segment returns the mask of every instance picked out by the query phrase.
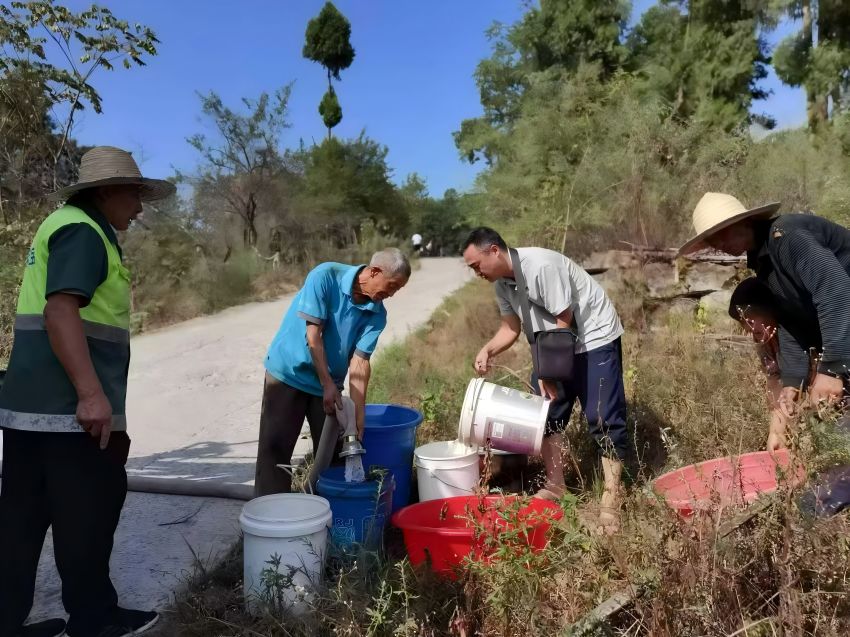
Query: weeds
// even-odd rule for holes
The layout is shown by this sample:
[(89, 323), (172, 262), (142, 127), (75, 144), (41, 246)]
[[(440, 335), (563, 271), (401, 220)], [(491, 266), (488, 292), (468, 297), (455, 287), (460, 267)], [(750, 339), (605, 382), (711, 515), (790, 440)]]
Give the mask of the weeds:
[[(395, 531), (390, 531), (385, 552), (334, 564), (325, 574), (327, 588), (316, 597), (309, 617), (247, 617), (241, 609), (240, 572), (233, 568), (226, 577), (215, 571), (180, 602), (165, 635), (343, 635), (349, 637), (576, 635), (602, 634), (623, 637), (694, 637), (708, 635), (846, 635), (850, 629), (850, 524), (846, 514), (825, 518), (814, 517), (800, 502), (810, 487), (780, 474), (780, 490), (750, 506), (717, 500), (690, 519), (679, 516), (651, 489), (650, 481), (662, 472), (707, 459), (761, 449), (767, 432), (765, 390), (755, 356), (695, 335), (692, 321), (667, 321), (660, 316), (657, 331), (628, 332), (624, 341), (624, 365), (633, 455), (628, 464), (630, 487), (624, 508), (621, 531), (612, 537), (598, 537), (589, 530), (594, 513), (593, 488), (566, 494), (560, 503), (564, 517), (551, 527), (547, 549), (539, 554), (528, 547), (528, 521), (518, 515), (519, 504), (500, 507), (499, 513), (509, 532), (494, 534), (477, 524), (484, 550), (468, 559), (458, 581), (441, 579), (408, 563)], [(474, 352), (499, 322), (490, 289), (474, 282), (443, 304), (424, 330), (384, 352), (375, 364), (373, 401), (421, 405), (426, 417), (418, 442), (453, 438)], [(793, 451), (813, 473), (850, 461), (846, 440), (826, 415), (802, 414), (792, 439)], [(566, 434), (573, 487), (594, 486), (597, 457), (580, 419), (574, 417)], [(514, 375), (497, 370), (496, 382), (519, 386), (529, 367), (521, 347), (500, 360)], [(600, 605), (612, 610), (600, 620), (590, 613)]]
[(286, 608), (285, 592), (293, 586), (293, 573), (283, 574), (280, 570), (282, 557), (274, 552), (266, 562), (267, 566), (260, 572), (259, 591), (256, 600), (270, 612), (280, 616)]

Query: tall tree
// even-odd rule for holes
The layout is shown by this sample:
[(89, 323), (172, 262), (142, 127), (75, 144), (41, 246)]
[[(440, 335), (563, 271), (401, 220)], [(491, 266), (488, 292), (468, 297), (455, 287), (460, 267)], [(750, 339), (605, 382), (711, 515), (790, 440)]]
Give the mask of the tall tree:
[[(86, 10), (76, 13), (49, 0), (29, 0), (0, 4), (0, 77), (13, 75), (19, 79), (24, 78), (46, 95), (51, 106), (67, 110), (65, 117), (53, 123), (59, 130), (51, 140), (50, 149), (53, 165), (53, 187), (58, 186), (61, 163), (68, 160), (66, 151), (77, 112), (88, 104), (97, 114), (102, 111), (101, 97), (90, 80), (99, 69), (112, 70), (117, 63), (126, 68), (145, 65), (144, 57), (156, 55), (159, 41), (149, 27), (117, 18), (109, 9), (94, 5)], [(23, 123), (12, 121), (12, 128)], [(26, 113), (17, 113), (24, 117), (31, 117)]]
[(844, 0), (782, 0), (779, 7), (791, 18), (800, 21), (800, 30), (784, 39), (776, 49), (773, 61), (777, 74), (783, 82), (791, 86), (804, 87), (807, 97), (807, 113), (809, 126), (813, 131), (830, 119), (830, 100), (832, 104), (832, 115), (844, 110), (850, 75), (850, 5)]
[(509, 27), (496, 23), (488, 32), (494, 48), (491, 57), (479, 63), (475, 75), (484, 112), (482, 117), (464, 120), (455, 136), (455, 142), (464, 157), (471, 162), (481, 158), (491, 163), (499, 153), (499, 139), (511, 126), (518, 116), (523, 95), (535, 79), (550, 70), (570, 76), (584, 64), (596, 64), (604, 77), (610, 77), (623, 63), (626, 52), (621, 40), (630, 11), (630, 3), (625, 0), (541, 0), (539, 7), (531, 6), (519, 22)]
[(391, 179), (391, 170), (386, 162), (388, 149), (362, 133), (358, 138), (351, 140), (328, 139), (317, 145), (301, 151), (301, 162), (304, 167), (304, 199), (302, 207), (325, 221), (329, 228), (335, 228), (342, 243), (348, 243), (351, 238), (359, 240), (363, 222), (369, 222), (384, 234), (399, 234), (407, 229), (407, 211)]
[(341, 81), (340, 72), (352, 64), (356, 52), (350, 43), (351, 27), (350, 23), (345, 17), (331, 2), (327, 2), (316, 18), (309, 21), (305, 36), (305, 42), (302, 53), (304, 57), (323, 65), (327, 71), (328, 88), (319, 105), (319, 112), (328, 131), (328, 137), (330, 140), (332, 130), (342, 119), (342, 111), (332, 81)]
[(216, 135), (211, 139), (202, 134), (194, 135), (187, 140), (202, 156), (204, 163), (199, 175), (189, 180), (195, 185), (197, 194), (221, 205), (224, 213), (237, 217), (241, 221), (243, 246), (250, 247), (257, 246), (258, 234), (257, 220), (262, 213), (261, 198), (271, 182), (276, 179), (284, 168), (279, 150), (281, 133), (288, 127), (287, 114), (292, 85), (288, 85), (272, 94), (262, 93), (257, 100), (242, 98), (248, 113), (240, 113), (224, 105), (220, 97), (214, 92), (200, 96), (203, 114), (210, 119)]
[(754, 120), (771, 129), (776, 123), (767, 116), (750, 116), (750, 108), (754, 100), (766, 99), (767, 93), (758, 83), (767, 76), (767, 47), (758, 30), (762, 13), (751, 0), (663, 0), (660, 4), (647, 10), (629, 38), (631, 53), (630, 68), (641, 78), (644, 91), (654, 97), (659, 96), (669, 104), (673, 115), (680, 120), (695, 118), (709, 125), (731, 130)]
[(414, 204), (427, 199), (429, 195), (427, 184), (424, 178), (417, 173), (414, 172), (407, 175), (399, 190), (403, 198), (407, 201)]

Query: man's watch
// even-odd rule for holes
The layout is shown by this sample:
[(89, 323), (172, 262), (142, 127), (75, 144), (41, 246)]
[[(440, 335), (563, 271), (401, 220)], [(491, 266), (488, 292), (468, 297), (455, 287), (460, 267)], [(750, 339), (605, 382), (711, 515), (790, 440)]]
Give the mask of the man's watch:
[(840, 373), (833, 371), (829, 369), (824, 368), (818, 370), (818, 373), (842, 380), (847, 380), (850, 372), (845, 371)]

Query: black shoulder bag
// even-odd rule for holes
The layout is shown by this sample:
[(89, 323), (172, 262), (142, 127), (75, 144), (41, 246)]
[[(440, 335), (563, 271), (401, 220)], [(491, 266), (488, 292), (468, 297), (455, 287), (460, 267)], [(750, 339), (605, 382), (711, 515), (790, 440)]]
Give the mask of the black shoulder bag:
[(521, 305), (523, 329), (531, 348), (533, 366), (538, 378), (543, 380), (568, 381), (573, 378), (576, 337), (575, 333), (569, 328), (560, 328), (535, 333), (531, 319), (530, 304), (526, 282), (521, 267), (519, 255), (515, 249), (511, 248), (509, 252), (512, 262), (514, 274)]

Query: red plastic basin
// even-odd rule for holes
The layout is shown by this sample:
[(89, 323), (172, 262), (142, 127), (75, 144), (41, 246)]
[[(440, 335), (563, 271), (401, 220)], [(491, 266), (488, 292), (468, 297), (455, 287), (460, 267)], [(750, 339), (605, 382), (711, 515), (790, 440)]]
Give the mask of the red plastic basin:
[[(787, 449), (772, 453), (765, 451), (748, 453), (735, 457), (723, 457), (687, 466), (663, 475), (654, 481), (654, 490), (664, 498), (671, 507), (684, 517), (688, 517), (696, 511), (705, 510), (717, 505), (728, 506), (751, 504), (759, 495), (773, 493), (778, 487), (777, 472), (789, 471), (791, 462)], [(804, 470), (798, 465), (796, 469), (798, 478), (804, 478)]]
[[(537, 551), (543, 550), (548, 542), (547, 533), (553, 521), (562, 517), (563, 513), (556, 503), (536, 498), (530, 499), (528, 503), (517, 510), (510, 505), (518, 500), (517, 496), (460, 496), (449, 498), (432, 500), (408, 506), (393, 514), (392, 523), (403, 531), (405, 544), (411, 563), (415, 565), (425, 562), (430, 556), (432, 570), (442, 574), (451, 575), (464, 558), (474, 552), (476, 556), (486, 556), (488, 548), (508, 530), (522, 529), (519, 540)], [(476, 520), (482, 532), (476, 537), (474, 525), (471, 520)]]

